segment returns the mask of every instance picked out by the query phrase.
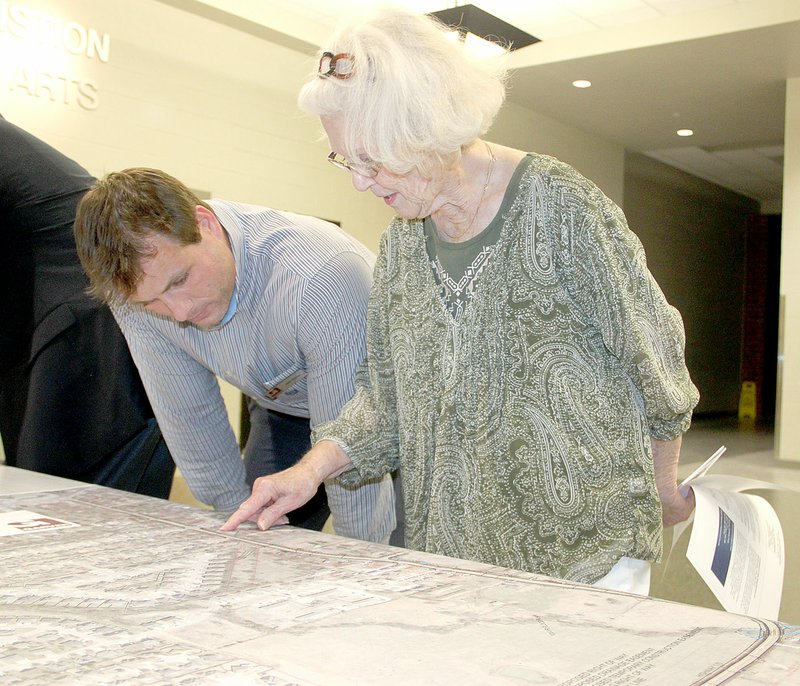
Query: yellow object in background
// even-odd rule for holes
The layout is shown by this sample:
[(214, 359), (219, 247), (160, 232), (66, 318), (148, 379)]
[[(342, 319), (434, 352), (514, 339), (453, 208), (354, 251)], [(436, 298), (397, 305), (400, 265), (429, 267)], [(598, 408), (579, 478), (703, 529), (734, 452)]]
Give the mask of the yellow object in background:
[(746, 381), (742, 383), (739, 403), (738, 414), (739, 419), (756, 419), (756, 383), (752, 381)]

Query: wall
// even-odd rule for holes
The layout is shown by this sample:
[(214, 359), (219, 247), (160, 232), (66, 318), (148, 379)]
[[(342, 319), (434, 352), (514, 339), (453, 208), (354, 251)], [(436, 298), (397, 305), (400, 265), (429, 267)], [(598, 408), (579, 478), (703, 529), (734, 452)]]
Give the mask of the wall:
[(800, 462), (800, 357), (800, 272), (797, 267), (800, 262), (800, 182), (800, 78), (787, 79), (785, 134), (782, 249), (781, 264), (781, 320), (779, 326), (778, 390), (776, 404), (776, 421), (775, 452), (778, 459)]
[(496, 120), (489, 136), (490, 140), (516, 148), (551, 155), (573, 166), (584, 175), (596, 183), (613, 201), (622, 206), (623, 200), (625, 151), (623, 147), (561, 123), (513, 103), (506, 103)]
[[(138, 0), (133, 11), (121, 12), (119, 4), (96, 0), (28, 0), (22, 3), (0, 1), (0, 110), (6, 118), (36, 134), (98, 174), (132, 165), (162, 167), (194, 188), (228, 199), (259, 203), (339, 220), (343, 228), (374, 248), (391, 214), (372, 197), (353, 193), (347, 176), (322, 161), (328, 150), (316, 120), (300, 114), (295, 105), (296, 90), (315, 66), (314, 58), (152, 0)], [(507, 105), (490, 135), (498, 142), (555, 155), (577, 167), (619, 203), (622, 198), (623, 149), (517, 106)], [(14, 36), (24, 31), (7, 14), (13, 7), (23, 7), (32, 27), (55, 18), (108, 36), (108, 62), (32, 43), (35, 31), (29, 29), (25, 41)], [(91, 93), (93, 102), (80, 98), (80, 87)]]
[[(75, 98), (66, 103), (59, 92), (54, 99), (43, 87), (0, 87), (0, 109), (6, 118), (40, 136), (97, 174), (132, 165), (162, 167), (194, 188), (208, 191), (215, 196), (282, 207), (341, 220), (348, 230), (371, 244), (387, 219), (386, 207), (348, 193), (347, 177), (323, 162), (328, 149), (320, 140), (316, 122), (299, 114), (294, 104), (296, 89), (314, 64), (311, 58), (154, 1), (140, 0), (133, 11), (120, 12), (118, 4), (95, 0), (72, 0), (68, 2), (28, 2), (24, 6), (105, 32), (110, 36), (110, 57), (107, 63), (69, 54), (60, 66), (51, 61), (39, 66), (39, 73), (57, 73), (97, 84), (96, 109), (86, 109)], [(11, 47), (0, 53), (4, 82), (15, 84), (14, 74), (9, 75), (20, 42), (5, 32), (5, 43)]]
[(747, 215), (759, 211), (758, 203), (640, 155), (627, 154), (625, 171), (625, 209), (629, 224), (641, 239), (647, 254), (649, 267), (668, 299), (682, 313), (686, 331), (686, 350), (687, 364), (701, 395), (697, 413), (736, 413), (739, 399), (744, 265)]

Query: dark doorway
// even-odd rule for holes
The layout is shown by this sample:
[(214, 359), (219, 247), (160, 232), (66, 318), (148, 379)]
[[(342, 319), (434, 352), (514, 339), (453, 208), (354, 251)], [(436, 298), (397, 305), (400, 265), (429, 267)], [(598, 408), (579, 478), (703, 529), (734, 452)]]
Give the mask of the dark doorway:
[(741, 380), (754, 382), (756, 386), (756, 411), (758, 420), (768, 423), (774, 423), (777, 367), (778, 328), (780, 284), (781, 223), (781, 215), (752, 215), (748, 221), (744, 287), (742, 356), (741, 361)]

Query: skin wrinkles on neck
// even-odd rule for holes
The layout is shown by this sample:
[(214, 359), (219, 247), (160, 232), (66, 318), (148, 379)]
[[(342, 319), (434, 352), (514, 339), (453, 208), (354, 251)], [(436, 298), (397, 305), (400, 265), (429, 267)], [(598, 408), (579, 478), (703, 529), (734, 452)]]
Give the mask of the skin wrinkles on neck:
[(479, 138), (462, 155), (458, 163), (447, 172), (438, 195), (433, 204), (434, 208), (430, 215), (441, 239), (450, 242), (465, 242), (487, 227), (497, 210), (495, 206), (497, 183), (494, 177), (495, 172), (491, 167), (493, 163), (486, 143)]

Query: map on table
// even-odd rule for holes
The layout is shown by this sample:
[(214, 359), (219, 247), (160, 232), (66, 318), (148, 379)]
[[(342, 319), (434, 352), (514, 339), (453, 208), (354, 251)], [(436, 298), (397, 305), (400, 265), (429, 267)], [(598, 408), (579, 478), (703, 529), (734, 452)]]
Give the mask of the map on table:
[(28, 526), (23, 533), (0, 537), (0, 682), (5, 686), (59, 683), (156, 685), (255, 684), (327, 686), (363, 684), (481, 685), (558, 684), (565, 686), (654, 684), (789, 683), (800, 678), (800, 641), (779, 623), (563, 583), (527, 573), (285, 527), (263, 533), (249, 526), (232, 535), (216, 531), (225, 517), (212, 512), (95, 486), (58, 491), (0, 497), (0, 515), (10, 522), (62, 521), (65, 526)]

